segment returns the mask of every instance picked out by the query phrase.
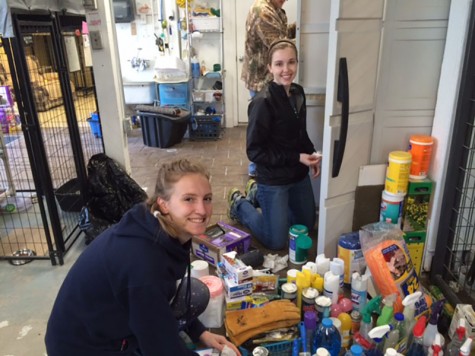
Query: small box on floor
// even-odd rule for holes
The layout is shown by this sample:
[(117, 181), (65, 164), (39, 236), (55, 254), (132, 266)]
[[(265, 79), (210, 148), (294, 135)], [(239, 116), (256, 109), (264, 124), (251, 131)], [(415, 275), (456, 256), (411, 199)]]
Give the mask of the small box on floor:
[(208, 228), (204, 235), (193, 236), (192, 241), (192, 248), (193, 254), (199, 258), (204, 260), (216, 267), (221, 260), (224, 253), (232, 251), (235, 251), (240, 254), (247, 252), (251, 243), (251, 238), (250, 234), (227, 224), (223, 222), (218, 222), (218, 223)]
[(246, 282), (240, 283), (236, 283), (232, 276), (228, 275), (224, 275), (224, 285), (227, 297), (231, 299), (239, 297), (246, 296), (252, 294), (253, 290), (253, 284), (252, 280)]
[(235, 283), (242, 283), (248, 281), (252, 281), (253, 271), (252, 267), (245, 265), (243, 262), (236, 258), (236, 251), (233, 251), (222, 254), (222, 258), (227, 275), (234, 279)]

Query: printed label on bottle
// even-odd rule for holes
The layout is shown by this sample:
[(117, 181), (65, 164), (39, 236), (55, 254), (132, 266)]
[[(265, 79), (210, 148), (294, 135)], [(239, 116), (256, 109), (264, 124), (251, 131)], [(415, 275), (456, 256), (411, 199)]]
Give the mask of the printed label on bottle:
[(353, 309), (355, 310), (359, 310), (360, 306), (361, 305), (365, 305), (366, 303), (367, 295), (367, 291), (359, 291), (353, 288), (351, 290), (351, 298), (353, 305)]

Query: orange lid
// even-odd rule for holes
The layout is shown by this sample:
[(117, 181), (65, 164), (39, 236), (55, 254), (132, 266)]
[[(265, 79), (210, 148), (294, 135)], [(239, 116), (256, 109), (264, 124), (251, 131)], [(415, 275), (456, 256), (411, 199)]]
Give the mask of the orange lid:
[(421, 144), (425, 145), (429, 145), (433, 144), (433, 137), (425, 135), (414, 135), (410, 136), (410, 142), (413, 143)]

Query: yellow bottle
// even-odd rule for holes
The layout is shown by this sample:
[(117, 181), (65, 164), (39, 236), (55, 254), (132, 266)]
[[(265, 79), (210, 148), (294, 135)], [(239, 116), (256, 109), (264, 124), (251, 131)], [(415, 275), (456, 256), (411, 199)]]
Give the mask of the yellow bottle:
[(315, 278), (312, 283), (312, 287), (316, 289), (321, 293), (323, 293), (324, 278), (321, 275), (317, 274), (316, 273)]
[(297, 292), (297, 306), (300, 310), (302, 306), (302, 290), (310, 286), (310, 284), (306, 276), (303, 272), (297, 272), (296, 280)]
[(341, 322), (341, 329), (342, 347), (347, 348), (350, 346), (351, 337), (350, 334), (351, 327), (352, 323), (350, 315), (347, 313), (339, 313), (338, 318)]

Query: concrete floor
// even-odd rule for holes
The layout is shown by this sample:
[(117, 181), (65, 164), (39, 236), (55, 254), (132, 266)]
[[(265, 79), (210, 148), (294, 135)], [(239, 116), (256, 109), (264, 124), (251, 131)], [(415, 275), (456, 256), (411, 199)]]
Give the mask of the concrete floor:
[[(45, 355), (44, 336), (47, 322), (51, 308), (59, 288), (70, 267), (85, 248), (84, 239), (79, 238), (65, 257), (65, 264), (61, 266), (53, 266), (47, 261), (35, 261), (22, 266), (12, 266), (6, 260), (0, 265), (0, 356), (28, 356)], [(154, 187), (156, 169), (164, 158), (185, 157), (203, 162), (210, 170), (214, 201), (213, 223), (221, 220), (229, 222), (227, 215), (226, 195), (229, 189), (235, 186), (243, 189), (248, 178), (247, 173), (248, 161), (245, 152), (245, 127), (225, 129), (221, 139), (214, 141), (190, 141), (186, 138), (179, 144), (167, 149), (161, 149), (144, 146), (140, 129), (132, 131), (129, 135), (129, 146), (132, 168), (132, 177), (152, 194)], [(253, 246), (260, 247), (258, 243), (254, 241)], [(282, 251), (281, 255), (285, 255), (288, 251)]]

